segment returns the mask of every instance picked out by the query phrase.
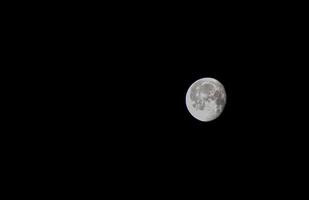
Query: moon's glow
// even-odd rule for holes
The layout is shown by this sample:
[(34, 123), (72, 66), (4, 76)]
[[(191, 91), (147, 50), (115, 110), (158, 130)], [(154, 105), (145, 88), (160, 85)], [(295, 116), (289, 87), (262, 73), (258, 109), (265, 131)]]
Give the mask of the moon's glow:
[(210, 121), (215, 119), (220, 116), (225, 106), (226, 102), (226, 94), (225, 90), (223, 86), (220, 82), (215, 79), (211, 78), (202, 78), (193, 83), (189, 88), (186, 95), (186, 105), (191, 115), (197, 119), (201, 121)]

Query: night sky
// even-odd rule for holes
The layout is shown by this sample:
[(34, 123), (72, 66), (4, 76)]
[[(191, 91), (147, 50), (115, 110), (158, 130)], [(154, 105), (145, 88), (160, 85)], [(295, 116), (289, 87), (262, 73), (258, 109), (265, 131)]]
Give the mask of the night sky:
[[(258, 11), (255, 15), (250, 11), (236, 12), (227, 8), (224, 13), (221, 9), (211, 12), (177, 9), (155, 10), (151, 12), (147, 10), (120, 12), (118, 6), (115, 12), (92, 12), (88, 21), (82, 16), (76, 20), (60, 20), (63, 24), (59, 30), (47, 27), (53, 30), (51, 39), (47, 40), (50, 53), (33, 54), (37, 65), (46, 67), (31, 71), (40, 81), (32, 81), (33, 95), (40, 91), (40, 95), (33, 100), (30, 91), (27, 91), (28, 101), (39, 108), (32, 121), (38, 132), (47, 134), (33, 134), (33, 141), (40, 139), (42, 146), (50, 146), (51, 155), (57, 151), (64, 162), (77, 162), (87, 163), (98, 171), (107, 167), (121, 178), (126, 177), (131, 180), (144, 174), (154, 179), (182, 181), (186, 179), (194, 182), (194, 177), (201, 177), (200, 183), (209, 178), (215, 183), (225, 179), (232, 185), (235, 179), (249, 180), (247, 174), (255, 178), (262, 177), (266, 179), (269, 173), (280, 178), (280, 166), (284, 166), (286, 161), (296, 162), (300, 152), (304, 152), (305, 133), (303, 124), (307, 119), (303, 117), (306, 100), (306, 73), (301, 58), (305, 54), (300, 47), (303, 43), (299, 36), (302, 31), (296, 28), (303, 27), (284, 19), (262, 17)], [(215, 78), (225, 86), (227, 102), (224, 110), (220, 117), (210, 122), (201, 122), (191, 116), (185, 105), (185, 95), (192, 82), (205, 77)]]
[[(299, 108), (297, 99), (293, 94), (301, 92), (297, 86), (305, 83), (300, 70), (301, 62), (298, 57), (302, 55), (287, 37), (286, 24), (255, 16), (245, 17), (249, 14), (219, 15), (201, 12), (175, 15), (168, 12), (163, 16), (149, 15), (149, 18), (134, 14), (129, 17), (113, 16), (100, 28), (96, 27), (86, 42), (76, 43), (74, 47), (81, 46), (69, 56), (76, 64), (62, 75), (65, 80), (69, 75), (66, 96), (69, 92), (68, 115), (73, 114), (72, 126), (79, 132), (89, 131), (95, 143), (102, 140), (107, 141), (127, 150), (134, 146), (142, 152), (166, 152), (174, 151), (187, 152), (201, 156), (211, 149), (215, 149), (215, 155), (223, 156), (231, 152), (240, 156), (252, 157), (253, 154), (265, 153), (280, 147), (291, 138), (291, 133), (298, 129), (297, 123)], [(218, 119), (208, 123), (202, 123), (191, 116), (185, 106), (185, 94), (190, 85), (198, 79), (205, 77), (212, 77), (220, 81), (225, 87), (227, 94), (227, 103), (224, 111)], [(91, 28), (91, 24), (86, 25)]]

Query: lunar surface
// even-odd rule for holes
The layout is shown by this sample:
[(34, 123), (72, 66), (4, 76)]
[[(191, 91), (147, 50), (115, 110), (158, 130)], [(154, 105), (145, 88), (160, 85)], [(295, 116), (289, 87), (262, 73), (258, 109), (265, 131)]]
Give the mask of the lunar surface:
[(211, 121), (219, 117), (223, 111), (226, 103), (226, 93), (224, 87), (220, 82), (215, 79), (211, 78), (202, 78), (193, 83), (189, 88), (186, 95), (186, 105), (191, 115), (195, 118), (199, 120), (204, 122)]

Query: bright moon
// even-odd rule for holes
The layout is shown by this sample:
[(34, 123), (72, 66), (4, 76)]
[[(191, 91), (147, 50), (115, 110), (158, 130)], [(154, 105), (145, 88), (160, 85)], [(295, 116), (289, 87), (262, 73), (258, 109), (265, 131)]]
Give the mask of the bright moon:
[(191, 115), (195, 118), (199, 120), (204, 122), (211, 121), (219, 117), (223, 111), (226, 103), (226, 93), (224, 87), (220, 82), (215, 79), (211, 78), (202, 78), (193, 83), (189, 88), (186, 95), (186, 105)]

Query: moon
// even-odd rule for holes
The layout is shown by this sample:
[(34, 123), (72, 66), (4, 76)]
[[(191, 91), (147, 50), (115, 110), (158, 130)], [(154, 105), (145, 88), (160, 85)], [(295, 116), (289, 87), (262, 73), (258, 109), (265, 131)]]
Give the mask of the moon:
[(226, 92), (224, 86), (217, 80), (213, 78), (201, 78), (193, 83), (189, 88), (186, 94), (186, 106), (190, 114), (195, 118), (200, 121), (205, 122), (211, 121), (216, 119), (220, 116), (224, 109), (226, 104)]

